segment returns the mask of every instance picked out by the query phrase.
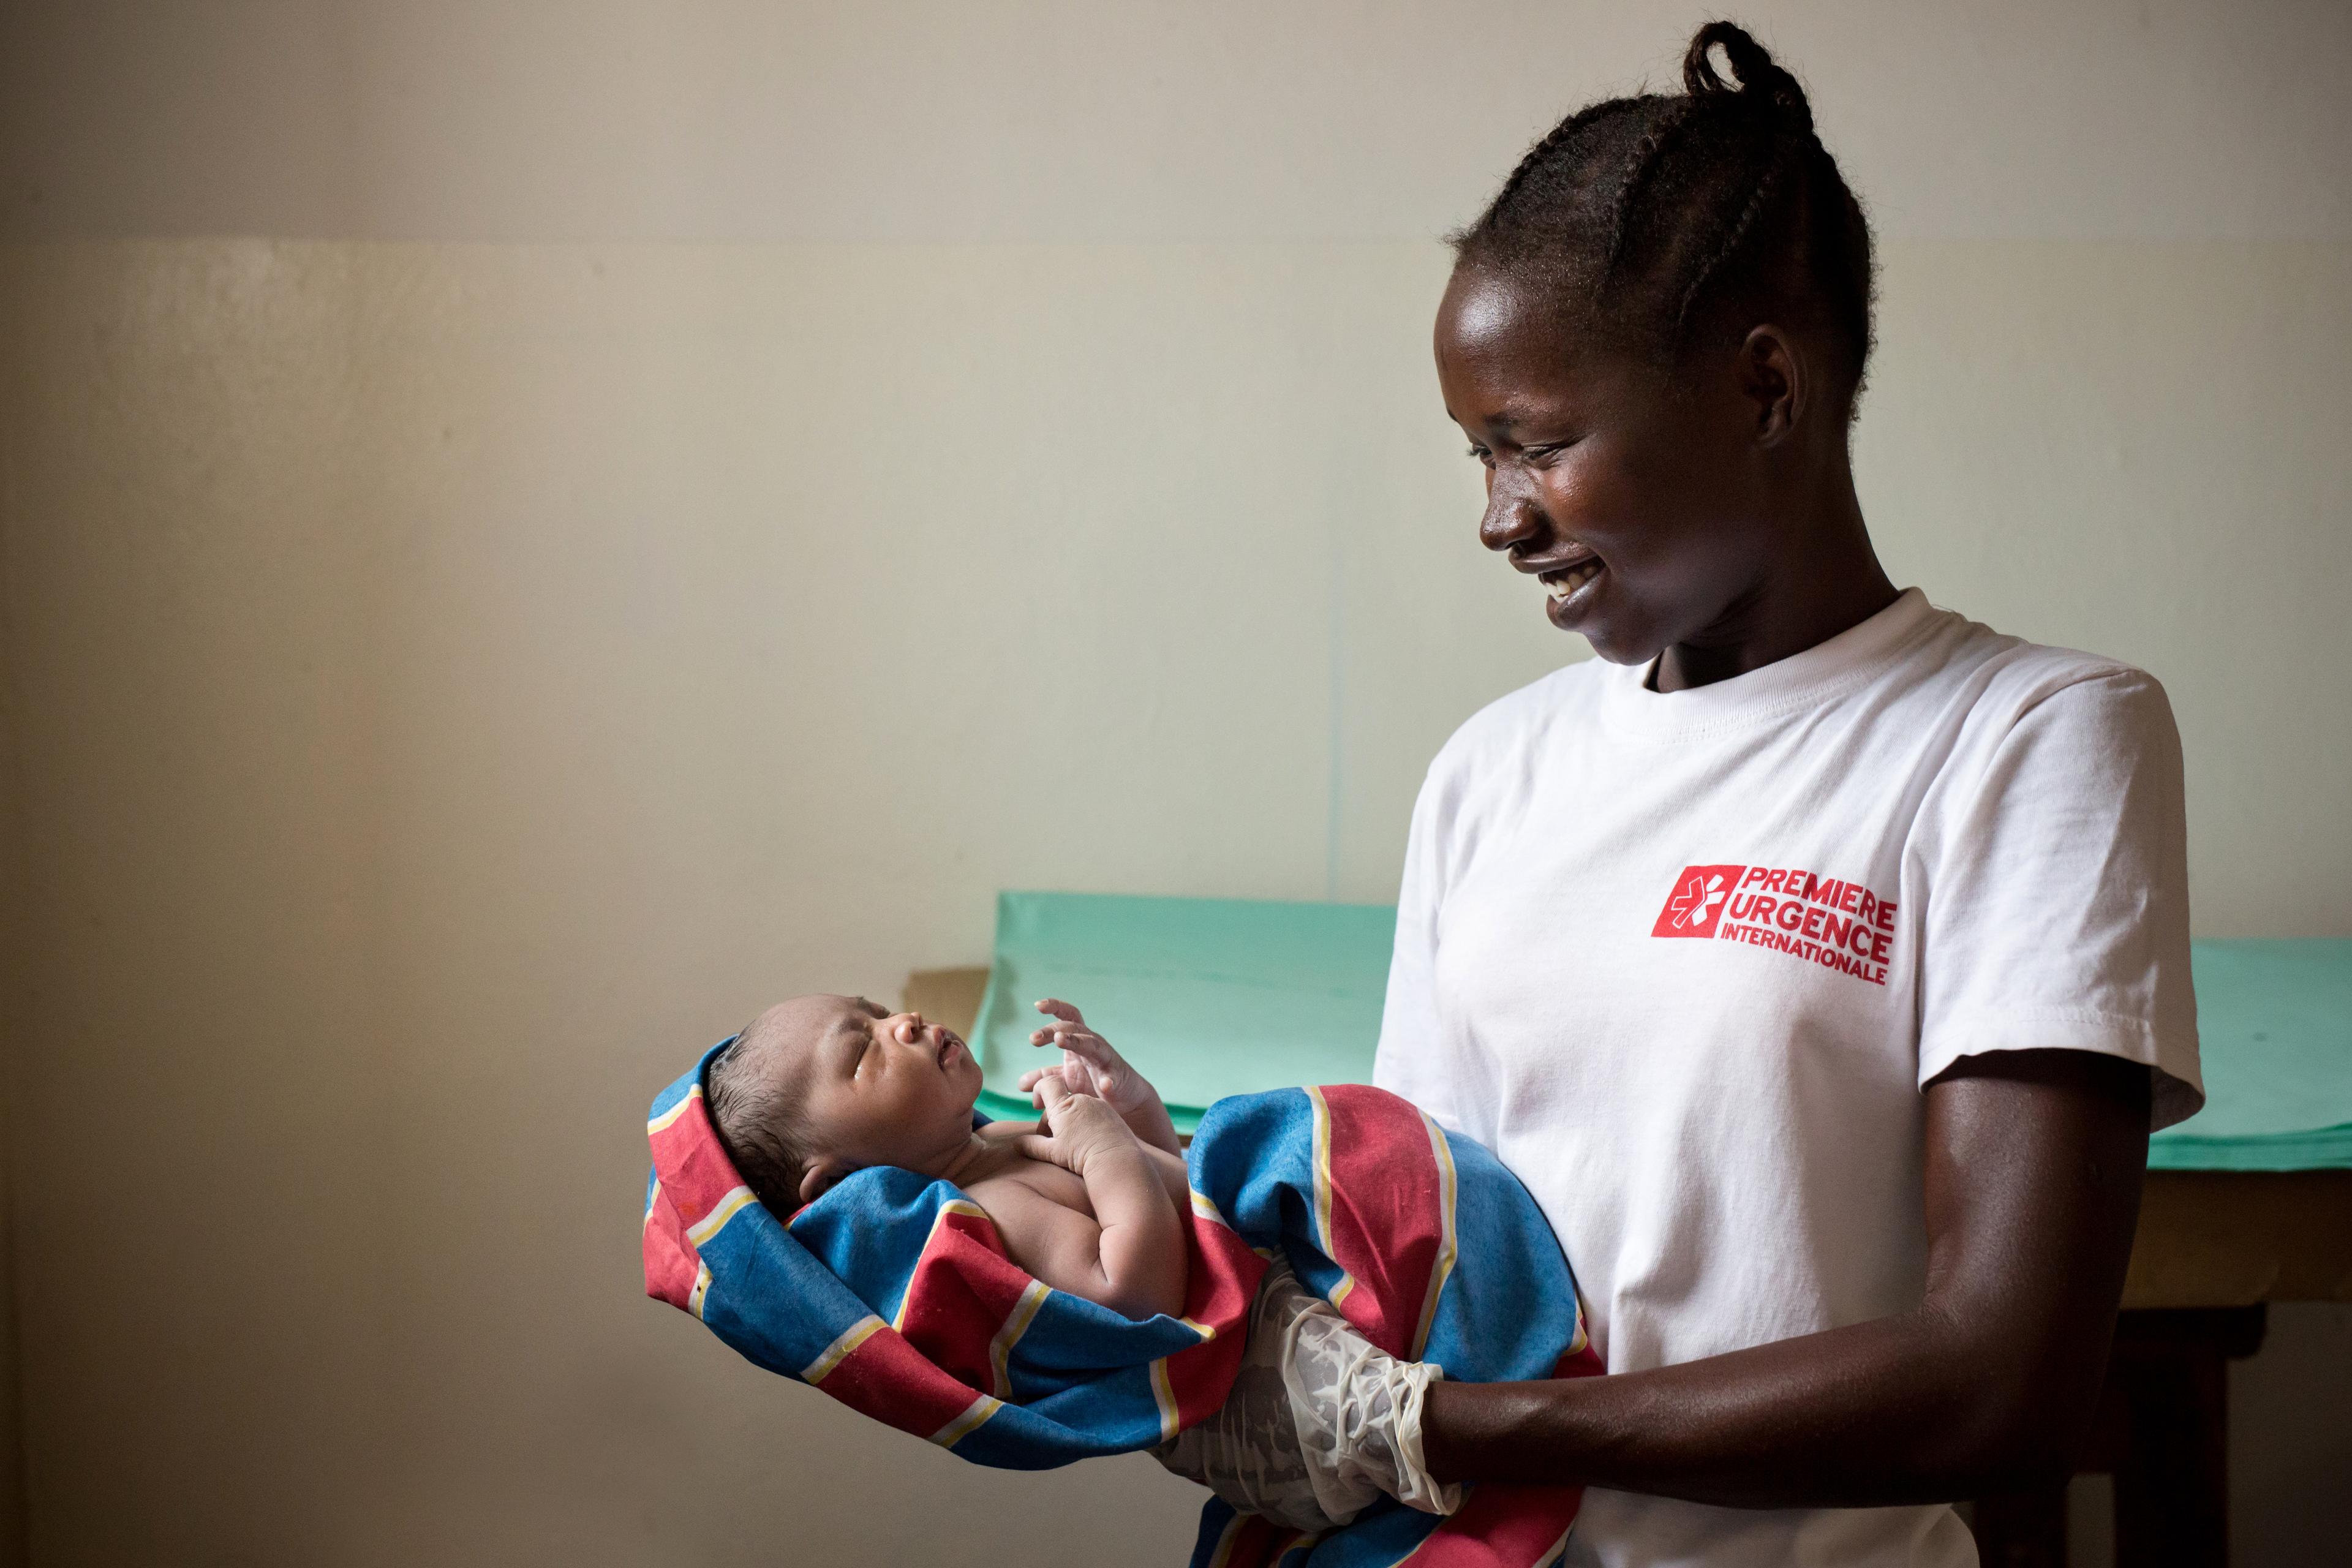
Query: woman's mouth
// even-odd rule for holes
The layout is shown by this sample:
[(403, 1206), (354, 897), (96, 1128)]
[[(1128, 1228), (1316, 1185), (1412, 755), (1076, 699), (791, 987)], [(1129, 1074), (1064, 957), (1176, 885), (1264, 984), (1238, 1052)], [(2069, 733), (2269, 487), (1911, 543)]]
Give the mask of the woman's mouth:
[(1577, 563), (1541, 574), (1538, 579), (1544, 586), (1554, 609), (1565, 609), (1580, 598), (1606, 570), (1602, 562), (1595, 556)]

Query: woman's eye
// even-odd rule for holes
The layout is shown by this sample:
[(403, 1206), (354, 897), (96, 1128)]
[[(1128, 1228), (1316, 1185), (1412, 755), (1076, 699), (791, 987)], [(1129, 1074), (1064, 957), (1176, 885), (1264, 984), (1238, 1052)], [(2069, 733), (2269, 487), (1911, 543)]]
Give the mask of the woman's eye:
[(1474, 445), (1467, 449), (1467, 455), (1483, 465), (1491, 467), (1493, 462), (1492, 453), (1488, 449)]

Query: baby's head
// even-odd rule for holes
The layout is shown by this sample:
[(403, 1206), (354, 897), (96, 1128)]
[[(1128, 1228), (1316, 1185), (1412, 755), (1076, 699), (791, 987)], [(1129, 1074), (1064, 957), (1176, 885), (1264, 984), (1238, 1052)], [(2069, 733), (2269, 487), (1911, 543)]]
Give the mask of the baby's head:
[(781, 1217), (816, 1197), (844, 1176), (869, 1165), (890, 1165), (937, 1174), (968, 1144), (982, 1072), (961, 1038), (912, 1012), (891, 1014), (864, 998), (824, 994), (797, 997), (765, 1010), (709, 1063), (704, 1083), (709, 1114), (738, 1171), (762, 1203)]

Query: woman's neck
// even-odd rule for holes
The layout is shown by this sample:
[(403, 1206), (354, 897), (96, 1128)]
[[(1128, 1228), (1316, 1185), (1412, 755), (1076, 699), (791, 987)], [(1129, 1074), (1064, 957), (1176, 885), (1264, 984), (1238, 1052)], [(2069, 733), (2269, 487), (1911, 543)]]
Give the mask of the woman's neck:
[(1657, 661), (1650, 684), (1661, 693), (1691, 689), (1739, 676), (1820, 645), (1877, 614), (1900, 596), (1874, 554), (1849, 470), (1841, 464), (1828, 497), (1774, 556), (1762, 578), (1699, 634), (1666, 647)]

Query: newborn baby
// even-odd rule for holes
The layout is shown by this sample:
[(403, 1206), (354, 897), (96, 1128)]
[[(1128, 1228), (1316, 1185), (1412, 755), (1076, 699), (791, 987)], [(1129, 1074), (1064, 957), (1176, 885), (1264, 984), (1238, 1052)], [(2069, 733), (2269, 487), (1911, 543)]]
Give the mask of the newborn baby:
[(768, 1008), (709, 1065), (704, 1089), (712, 1123), (743, 1180), (770, 1212), (783, 1219), (852, 1173), (869, 1166), (895, 1166), (950, 1182), (990, 1215), (1010, 1259), (1046, 1286), (1090, 1300), (1136, 1320), (1183, 1312), (1187, 1251), (1181, 1219), (1190, 1205), (1185, 1162), (1168, 1112), (1155, 1090), (1067, 1003), (1049, 998), (1035, 1005), (1055, 1021), (1033, 1034), (1032, 1044), (1059, 1047), (1061, 1062), (1027, 1072), (1019, 1082), (1041, 1108), (1041, 1122), (972, 1124), (982, 1070), (959, 1036), (910, 1012), (890, 1013), (865, 998), (809, 994)]
[[(1345, 1525), (1385, 1496), (1427, 1513), (1450, 1513), (1461, 1495), (1429, 1474), (1418, 1435), (1426, 1388), (1446, 1373), (1505, 1382), (1600, 1370), (1580, 1327), (1572, 1279), (1541, 1210), (1491, 1154), (1390, 1093), (1349, 1084), (1236, 1095), (1212, 1107), (1188, 1167), (1160, 1096), (1067, 1003), (1047, 999), (1033, 1044), (1058, 1047), (1060, 1060), (1022, 1075), (1043, 1121), (973, 1127), (982, 1069), (954, 1032), (857, 997), (816, 994), (778, 1004), (662, 1092), (647, 1124), (655, 1158), (643, 1226), (648, 1293), (690, 1313), (751, 1359), (979, 1463), (1024, 1468), (1136, 1448), (1218, 1491), (1203, 1541), (1232, 1545), (1247, 1515), (1313, 1533)], [(1466, 1541), (1559, 1541), (1580, 1494), (1538, 1489), (1453, 1532)], [(946, 1217), (977, 1206), (995, 1233), (990, 1242)], [(801, 1212), (868, 1166), (876, 1174)], [(1312, 1289), (1293, 1275), (1293, 1253), (1315, 1271)], [(1390, 1545), (1418, 1528), (1374, 1525)]]

